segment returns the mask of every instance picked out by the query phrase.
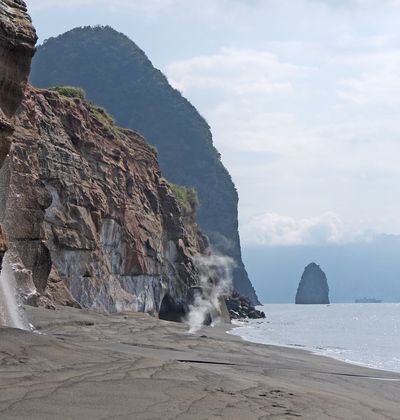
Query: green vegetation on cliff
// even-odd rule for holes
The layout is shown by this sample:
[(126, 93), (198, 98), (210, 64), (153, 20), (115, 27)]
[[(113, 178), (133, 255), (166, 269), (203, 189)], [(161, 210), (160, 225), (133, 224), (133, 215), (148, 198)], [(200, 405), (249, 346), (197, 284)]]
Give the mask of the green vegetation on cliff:
[(170, 186), (179, 205), (183, 210), (190, 212), (197, 208), (198, 204), (198, 197), (196, 191), (192, 188), (190, 188), (183, 186), (171, 183), (169, 183)]
[(73, 99), (74, 98), (78, 98), (84, 100), (86, 97), (85, 91), (82, 88), (69, 86), (57, 86), (53, 87), (50, 87), (48, 90), (56, 92), (60, 95), (64, 97)]
[[(96, 119), (100, 125), (104, 126), (112, 135), (118, 135), (118, 131), (119, 132), (126, 130), (117, 126), (114, 118), (103, 108), (95, 105), (91, 103), (87, 103), (88, 108), (92, 117)], [(70, 86), (56, 86), (46, 89), (52, 92), (55, 92), (59, 94), (61, 98), (68, 100), (72, 100), (79, 99), (85, 101), (86, 99), (86, 92), (82, 88)]]
[(107, 109), (115, 118), (118, 125), (131, 128), (142, 134), (149, 142), (157, 148), (161, 168), (164, 176), (173, 183), (193, 188), (197, 191), (200, 203), (198, 212), (200, 228), (207, 234), (214, 249), (220, 253), (232, 257), (236, 263), (234, 274), (234, 286), (237, 291), (251, 299), (253, 303), (257, 303), (257, 298), (242, 262), (238, 226), (237, 210), (238, 198), (237, 192), (230, 176), (220, 159), (220, 155), (213, 145), (212, 136), (209, 125), (193, 106), (176, 89), (172, 88), (165, 76), (155, 68), (142, 50), (126, 36), (108, 27), (86, 27), (72, 30), (56, 38), (51, 38), (39, 47), (33, 62), (31, 80), (34, 85), (44, 87), (64, 85), (79, 86), (85, 90), (89, 100)]

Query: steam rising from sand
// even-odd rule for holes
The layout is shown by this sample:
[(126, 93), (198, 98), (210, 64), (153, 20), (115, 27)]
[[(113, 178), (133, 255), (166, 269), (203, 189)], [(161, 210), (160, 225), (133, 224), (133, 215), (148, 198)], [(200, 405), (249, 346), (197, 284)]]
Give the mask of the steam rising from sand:
[(194, 300), (189, 307), (189, 313), (187, 317), (187, 322), (190, 327), (189, 332), (194, 333), (201, 329), (208, 317), (211, 317), (212, 324), (217, 323), (221, 316), (221, 300), (230, 295), (232, 288), (232, 275), (235, 264), (232, 258), (213, 254), (206, 256), (203, 255), (195, 257), (194, 262), (200, 274), (200, 286), (203, 293), (195, 293)]
[(12, 267), (8, 259), (7, 253), (3, 260), (3, 264), (0, 275), (0, 325), (27, 330), (29, 326), (22, 309), (19, 300), (18, 292)]

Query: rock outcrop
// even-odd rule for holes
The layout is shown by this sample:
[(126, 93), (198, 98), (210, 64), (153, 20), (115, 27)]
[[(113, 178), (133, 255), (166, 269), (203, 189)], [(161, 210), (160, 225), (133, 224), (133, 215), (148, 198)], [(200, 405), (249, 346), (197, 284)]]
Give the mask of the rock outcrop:
[(3, 231), (1, 224), (0, 227), (0, 271), (2, 267), (2, 263), (4, 255), (7, 250), (7, 244), (4, 232)]
[(12, 137), (13, 146), (0, 172), (0, 189), (5, 192), (0, 218), (9, 237), (10, 253), (19, 288), (30, 302), (50, 306), (55, 303), (102, 309), (113, 312), (124, 310), (159, 312), (160, 308), (176, 308), (177, 312), (186, 310), (186, 301), (190, 288), (198, 284), (197, 270), (192, 260), (193, 256), (203, 252), (207, 246), (207, 239), (197, 230), (192, 202), (183, 209), (176, 199), (168, 182), (161, 176), (156, 151), (147, 144), (142, 137), (132, 131), (118, 128), (104, 110), (86, 102), (80, 90), (69, 88), (45, 91), (29, 87), (16, 116), (15, 132)]
[(265, 313), (256, 309), (252, 304), (249, 299), (242, 296), (235, 292), (226, 300), (228, 312), (229, 310), (229, 315), (231, 319), (261, 319), (265, 318)]
[(209, 238), (212, 246), (219, 254), (228, 256), (234, 259), (236, 264), (233, 274), (234, 287), (240, 294), (249, 298), (253, 304), (259, 303), (242, 261), (238, 225), (238, 195), (229, 173), (221, 162), (219, 153), (214, 147), (210, 128), (205, 120), (191, 104), (176, 90), (172, 88), (163, 74), (154, 67), (143, 51), (125, 36), (108, 27), (87, 27), (73, 30), (58, 37), (49, 39), (39, 48), (34, 60), (31, 77), (33, 84), (42, 88), (64, 85), (79, 86), (85, 89), (89, 99), (106, 108), (116, 119), (119, 125), (136, 130), (144, 135), (147, 141), (157, 147), (162, 172), (168, 180), (181, 185), (195, 188), (199, 196), (200, 204), (198, 215), (200, 227)]
[(9, 150), (10, 145), (10, 141), (9, 137), (13, 130), (12, 117), (20, 104), (24, 94), (25, 87), (30, 70), (31, 62), (32, 57), (35, 51), (36, 35), (29, 16), (24, 2), (20, 0), (2, 0), (0, 3), (0, 167)]
[[(10, 137), (13, 131), (13, 116), (21, 102), (24, 92), (31, 65), (31, 60), (35, 50), (35, 46), (37, 38), (24, 2), (20, 0), (2, 0), (0, 3), (0, 169), (12, 143)], [(6, 239), (3, 229), (0, 224), (0, 268), (1, 270), (2, 260), (7, 248)], [(3, 192), (0, 188), (0, 209), (3, 202)]]
[(312, 263), (306, 267), (299, 284), (295, 300), (295, 304), (329, 304), (329, 289), (327, 279), (325, 274), (318, 264)]

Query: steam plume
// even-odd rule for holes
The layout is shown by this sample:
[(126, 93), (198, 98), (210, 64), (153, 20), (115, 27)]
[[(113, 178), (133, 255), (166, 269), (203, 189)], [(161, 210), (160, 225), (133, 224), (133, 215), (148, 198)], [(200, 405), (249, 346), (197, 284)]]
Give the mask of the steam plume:
[(203, 255), (195, 257), (194, 262), (200, 274), (200, 289), (193, 297), (193, 301), (189, 307), (189, 313), (187, 317), (187, 321), (190, 327), (189, 332), (194, 333), (198, 331), (208, 320), (213, 324), (218, 323), (221, 318), (221, 301), (230, 295), (232, 288), (232, 274), (235, 264), (233, 258), (213, 254), (205, 256)]

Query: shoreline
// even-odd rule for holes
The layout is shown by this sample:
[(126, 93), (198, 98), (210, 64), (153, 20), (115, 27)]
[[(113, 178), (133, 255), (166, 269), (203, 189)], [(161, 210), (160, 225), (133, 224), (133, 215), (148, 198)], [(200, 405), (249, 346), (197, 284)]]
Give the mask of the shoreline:
[(247, 342), (240, 337), (227, 333), (235, 326), (225, 325), (203, 328), (198, 334), (188, 334), (187, 325), (158, 320), (146, 314), (128, 313), (106, 315), (84, 310), (60, 307), (55, 311), (27, 308), (28, 317), (42, 335), (0, 327), (0, 419), (28, 418), (32, 420), (84, 419), (202, 420), (206, 419), (255, 420), (271, 418), (286, 419), (301, 417), (308, 419), (397, 419), (400, 411), (400, 374), (355, 366), (302, 350)]
[[(314, 355), (327, 357), (347, 364), (385, 372), (400, 373), (400, 366), (395, 344), (399, 341), (387, 340), (386, 333), (379, 335), (380, 331), (376, 332), (372, 339), (364, 334), (366, 321), (356, 325), (351, 323), (352, 319), (364, 319), (364, 311), (359, 313), (358, 309), (364, 309), (366, 305), (336, 303), (328, 305), (299, 305), (300, 309), (304, 308), (308, 309), (317, 308), (318, 312), (297, 313), (294, 309), (296, 304), (268, 304), (257, 307), (271, 314), (267, 320), (248, 320), (236, 323), (229, 333), (241, 337), (248, 342), (302, 350)], [(344, 305), (350, 305), (358, 310), (352, 309), (342, 323), (348, 338), (342, 339), (342, 328), (338, 329), (333, 319), (327, 317), (327, 322), (323, 323), (314, 322), (320, 312), (320, 308), (331, 307), (340, 308)], [(321, 337), (307, 332), (303, 335), (297, 332), (308, 328), (312, 330), (324, 327), (330, 334), (322, 333)], [(399, 302), (385, 303), (379, 306), (390, 305), (390, 309), (400, 306)], [(356, 333), (355, 327), (360, 328), (363, 333), (356, 335), (357, 340), (353, 339), (351, 334)], [(289, 318), (282, 315), (283, 308), (287, 306), (284, 310), (291, 314)], [(374, 331), (377, 327), (368, 325), (368, 331)], [(301, 321), (292, 321), (296, 315), (300, 317)], [(310, 317), (311, 321), (304, 322), (305, 315)], [(375, 351), (368, 351), (367, 345), (371, 346)], [(347, 318), (351, 327), (347, 328)], [(383, 331), (388, 331), (388, 325)], [(392, 330), (397, 327), (393, 324)], [(279, 309), (273, 310), (272, 306)]]
[[(377, 367), (371, 366), (364, 364), (351, 361), (345, 360), (318, 352), (301, 345), (287, 345), (276, 343), (268, 343), (256, 341), (249, 340), (239, 334), (234, 334), (232, 331), (238, 328), (244, 327), (247, 325), (234, 325), (225, 332), (229, 335), (236, 337), (238, 337), (244, 341), (249, 343), (267, 346), (268, 347), (275, 347), (283, 350), (290, 349), (295, 351), (304, 352), (309, 355), (314, 356), (326, 358), (332, 360), (348, 365), (376, 371), (383, 372), (390, 374), (392, 373), (400, 375), (400, 371), (384, 369)], [(400, 381), (400, 377), (399, 379), (394, 379), (399, 381)]]

